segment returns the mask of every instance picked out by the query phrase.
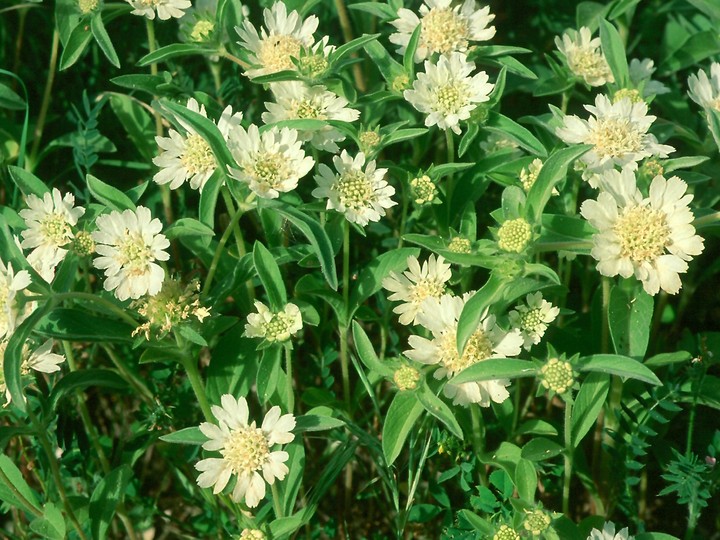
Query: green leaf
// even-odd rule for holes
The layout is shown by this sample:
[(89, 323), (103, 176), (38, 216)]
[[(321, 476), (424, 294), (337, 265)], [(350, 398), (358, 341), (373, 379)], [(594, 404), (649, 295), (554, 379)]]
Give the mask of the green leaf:
[(49, 193), (51, 191), (41, 180), (31, 173), (19, 167), (12, 165), (8, 165), (8, 170), (14, 182), (26, 196), (32, 194), (42, 198), (45, 193)]
[(453, 163), (447, 163), (431, 167), (428, 171), (429, 175), (436, 179), (438, 179), (473, 167), (476, 163), (466, 162), (457, 162)]
[(59, 68), (60, 71), (67, 69), (76, 63), (87, 47), (93, 35), (90, 28), (86, 25), (82, 24), (78, 24), (72, 31), (64, 48), (60, 59)]
[[(163, 75), (138, 74), (129, 74), (112, 78), (111, 82), (121, 87), (136, 91), (139, 90), (154, 95), (158, 93), (158, 87), (167, 83)], [(154, 126), (153, 128), (153, 135), (154, 133)]]
[(553, 458), (563, 452), (563, 447), (559, 444), (549, 439), (540, 437), (531, 440), (523, 446), (521, 453), (522, 458), (526, 459), (532, 462), (541, 461)]
[(470, 382), (485, 381), (497, 379), (510, 379), (535, 376), (537, 372), (537, 368), (534, 363), (529, 361), (511, 358), (491, 358), (472, 365), (462, 371), (450, 379), (449, 383), (457, 385), (463, 383)]
[(485, 519), (472, 512), (469, 510), (464, 509), (458, 512), (458, 517), (463, 519), (478, 532), (482, 533), (487, 538), (491, 538), (496, 531), (495, 527)]
[(9, 87), (1, 82), (0, 84), (0, 108), (3, 108), (11, 110), (25, 110), (26, 104), (23, 98), (22, 98)]
[(116, 188), (109, 185), (103, 182), (91, 174), (86, 174), (88, 189), (95, 199), (104, 204), (111, 209), (122, 212), (127, 209), (134, 210), (136, 209), (135, 205), (129, 197), (124, 193)]
[(188, 236), (199, 237), (197, 236), (211, 237), (215, 236), (213, 229), (201, 222), (192, 218), (180, 218), (164, 231), (166, 237), (171, 240), (182, 237)]
[(486, 312), (486, 310), (500, 294), (504, 285), (504, 279), (495, 273), (491, 273), (489, 278), (485, 285), (472, 296), (466, 303), (458, 321), (457, 336), (457, 343), (458, 351), (464, 351), (465, 345), (472, 334), (476, 331)]
[(38, 323), (36, 330), (42, 336), (71, 341), (96, 342), (125, 342), (131, 340), (133, 328), (123, 322), (105, 317), (79, 309), (71, 308), (55, 308), (44, 316)]
[(104, 26), (100, 12), (96, 12), (91, 18), (90, 24), (92, 33), (101, 50), (113, 66), (120, 69), (120, 62), (114, 47)]
[(148, 112), (131, 97), (117, 93), (113, 93), (110, 97), (110, 104), (114, 113), (122, 125), (130, 140), (143, 158), (149, 162), (156, 154), (156, 145), (154, 140), (155, 132), (155, 127), (152, 119)]
[(420, 384), (416, 395), (420, 402), (427, 412), (442, 422), (453, 435), (462, 440), (464, 439), (462, 429), (456, 419), (450, 407), (434, 394), (426, 384)]
[(132, 469), (126, 464), (113, 470), (98, 483), (91, 496), (89, 513), (91, 529), (93, 540), (101, 540), (106, 538), (108, 529), (118, 506), (122, 503), (125, 495), (126, 488), (132, 476)]
[(518, 462), (515, 471), (514, 480), (520, 499), (530, 504), (534, 503), (538, 480), (537, 472), (533, 463), (529, 459), (521, 458)]
[(256, 240), (253, 251), (253, 259), (256, 271), (265, 290), (270, 304), (271, 310), (275, 312), (281, 311), (287, 305), (287, 296), (285, 287), (280, 270), (275, 259), (268, 249), (261, 243)]
[(403, 65), (406, 71), (412, 79), (415, 71), (415, 63), (414, 58), (419, 42), (422, 29), (422, 24), (418, 24), (415, 28), (408, 42), (403, 58)]
[(378, 68), (382, 76), (391, 86), (397, 77), (403, 76), (407, 77), (407, 74), (403, 66), (393, 59), (386, 49), (377, 41), (372, 41), (364, 44), (364, 49), (373, 62)]
[(262, 403), (267, 403), (277, 387), (280, 376), (283, 347), (277, 344), (266, 348), (262, 351), (262, 357), (258, 369), (256, 382), (257, 386), (257, 393)]
[(348, 4), (348, 9), (366, 12), (377, 17), (382, 20), (392, 20), (397, 18), (397, 12), (389, 5), (376, 2), (361, 2), (353, 4)]
[(479, 133), (480, 129), (479, 125), (476, 123), (470, 123), (465, 134), (461, 138), (458, 148), (458, 157), (462, 158), (471, 146), (471, 144), (475, 139)]
[(532, 223), (539, 223), (546, 205), (552, 195), (552, 190), (566, 175), (568, 166), (589, 150), (592, 145), (577, 145), (553, 152), (545, 162), (535, 182), (527, 194), (526, 211), (526, 219)]
[(676, 352), (662, 353), (653, 356), (645, 361), (643, 365), (657, 367), (679, 363), (685, 363), (692, 359), (692, 354), (686, 351), (674, 351)]
[(258, 84), (268, 84), (276, 82), (303, 80), (300, 74), (296, 69), (288, 69), (272, 73), (255, 77), (253, 77), (253, 83)]
[(635, 540), (680, 540), (678, 537), (664, 533), (654, 532), (647, 532), (645, 533), (641, 533), (635, 536)]
[(635, 286), (634, 290), (628, 290), (620, 286), (614, 286), (610, 293), (608, 315), (609, 328), (616, 354), (633, 357), (637, 360), (643, 360), (649, 341), (654, 305), (653, 297), (649, 295), (639, 286)]
[(310, 414), (307, 414), (296, 417), (296, 427), (292, 430), (295, 433), (323, 431), (345, 426), (346, 424), (343, 420), (329, 416)]
[(3, 453), (0, 456), (0, 468), (5, 478), (0, 479), (0, 500), (29, 513), (37, 514), (41, 512), (40, 505), (36, 495), (24, 479), (21, 472), (9, 457)]
[(394, 372), (389, 366), (380, 361), (376, 354), (373, 346), (367, 335), (360, 325), (357, 321), (352, 321), (352, 327), (353, 339), (359, 358), (362, 362), (371, 372), (375, 372), (387, 378), (391, 378)]
[(528, 130), (509, 118), (501, 114), (492, 111), (488, 120), (484, 127), (488, 131), (497, 133), (506, 136), (514, 141), (524, 149), (532, 154), (542, 158), (547, 157), (547, 151), (541, 142)]
[(522, 423), (517, 429), (515, 433), (518, 435), (530, 434), (537, 435), (541, 435), (556, 436), (558, 433), (557, 429), (550, 423), (539, 419), (531, 419)]
[(628, 87), (629, 82), (629, 74), (627, 60), (624, 45), (616, 28), (603, 18), (600, 22), (600, 36), (603, 53), (607, 60), (617, 85), (622, 88)]
[(162, 441), (174, 444), (196, 445), (200, 445), (207, 442), (208, 438), (201, 432), (199, 427), (193, 426), (176, 431), (159, 437)]
[(581, 441), (594, 425), (606, 400), (610, 386), (610, 377), (602, 373), (590, 373), (584, 380), (576, 397), (573, 406), (571, 418), (571, 443), (573, 448), (577, 448)]
[(403, 141), (414, 139), (426, 134), (429, 130), (426, 128), (409, 128), (405, 129), (399, 129), (382, 137), (379, 149), (378, 150)]
[[(380, 34), (365, 34), (341, 46), (331, 53), (328, 61), (332, 64), (336, 63), (359, 49), (364, 47), (365, 44), (374, 41), (376, 41)], [(355, 8), (358, 4), (348, 6), (350, 9)]]
[(195, 55), (207, 55), (218, 54), (217, 50), (209, 48), (205, 48), (197, 44), (181, 43), (177, 43), (162, 47), (142, 57), (137, 63), (137, 67), (144, 67), (154, 63), (159, 63), (167, 60), (171, 58)]
[(605, 373), (638, 380), (655, 385), (662, 385), (662, 383), (652, 371), (643, 364), (632, 358), (626, 356), (606, 354), (598, 354), (581, 358), (579, 364), (579, 369), (582, 373), (587, 371)]
[(44, 538), (51, 540), (64, 540), (66, 536), (66, 527), (64, 518), (62, 512), (53, 503), (47, 502), (44, 507), (42, 516), (30, 522), (30, 529), (37, 534)]
[(53, 388), (47, 404), (50, 409), (54, 410), (61, 399), (71, 393), (77, 391), (90, 387), (101, 387), (122, 390), (128, 387), (127, 382), (119, 374), (112, 370), (106, 369), (86, 369), (79, 371), (74, 371), (63, 376)]
[(399, 392), (395, 396), (388, 410), (383, 427), (382, 440), (382, 446), (384, 455), (388, 466), (392, 465), (400, 453), (405, 443), (407, 437), (423, 410), (423, 407), (414, 392)]
[(204, 186), (200, 194), (199, 213), (199, 220), (210, 228), (214, 228), (215, 218), (215, 211), (219, 194), (225, 179), (225, 175), (218, 167), (213, 173)]

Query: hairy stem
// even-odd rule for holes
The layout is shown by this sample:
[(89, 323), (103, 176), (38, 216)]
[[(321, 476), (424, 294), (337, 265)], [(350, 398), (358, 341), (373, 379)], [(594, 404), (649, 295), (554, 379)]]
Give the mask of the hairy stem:
[(573, 403), (573, 398), (569, 394), (565, 399), (564, 424), (564, 442), (565, 446), (564, 459), (563, 498), (562, 506), (563, 512), (569, 519), (570, 516), (570, 491), (573, 465), (574, 449), (572, 445), (571, 430), (571, 422)]

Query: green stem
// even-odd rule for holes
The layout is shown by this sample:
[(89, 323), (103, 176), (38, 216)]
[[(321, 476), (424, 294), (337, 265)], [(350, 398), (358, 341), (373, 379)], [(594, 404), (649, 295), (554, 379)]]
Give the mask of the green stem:
[(47, 299), (58, 303), (65, 300), (85, 300), (93, 302), (106, 308), (118, 317), (133, 327), (138, 327), (138, 322), (131, 315), (111, 301), (94, 294), (77, 291), (74, 292), (58, 293), (45, 297), (46, 296), (36, 297), (39, 299)]
[[(243, 257), (246, 253), (244, 238), (240, 227), (238, 221), (235, 221), (232, 227), (238, 253), (238, 258)], [(222, 186), (221, 191), (225, 205), (230, 215), (234, 215), (236, 211), (232, 196), (227, 186)], [(238, 205), (238, 209), (242, 208), (242, 205)]]
[(601, 323), (601, 353), (609, 353), (609, 309), (610, 291), (611, 285), (610, 278), (606, 277), (602, 277), (602, 300)]
[(234, 226), (236, 225), (243, 214), (243, 208), (238, 208), (232, 217), (230, 222), (222, 235), (214, 254), (202, 292), (203, 295), (207, 295), (209, 291), (214, 278), (221, 255), (228, 240), (233, 231)]
[(155, 398), (153, 394), (142, 379), (135, 374), (126, 364), (122, 358), (118, 355), (115, 352), (110, 346), (102, 345), (103, 348), (110, 359), (123, 378), (131, 385), (148, 404), (155, 405)]
[(713, 225), (718, 221), (720, 221), (720, 211), (719, 211), (695, 219), (692, 224), (697, 229), (698, 229)]
[(62, 501), (67, 516), (75, 528), (81, 540), (88, 540), (74, 512), (63, 483), (57, 458), (51, 446), (47, 433), (47, 426), (41, 425), (38, 419), (33, 412), (31, 407), (28, 407), (27, 411), (32, 423), (36, 429), (36, 435), (46, 455), (56, 487)]
[[(479, 461), (484, 451), (484, 444), (485, 430), (482, 412), (478, 406), (471, 406), (472, 432), (472, 440), (473, 450), (478, 460)], [(480, 466), (478, 467), (481, 484), (487, 486), (488, 483), (484, 464), (480, 463)]]
[[(351, 404), (348, 357), (348, 328), (351, 321), (345, 320), (340, 322), (340, 356), (344, 398), (349, 414)], [(350, 223), (346, 219), (344, 224), (343, 247), (343, 303), (345, 311), (345, 318), (347, 318), (349, 311), (350, 268)]]
[(182, 364), (185, 369), (188, 379), (195, 394), (206, 421), (213, 423), (216, 420), (212, 413), (203, 382), (200, 376), (197, 364), (194, 358), (187, 356), (183, 360)]
[(573, 467), (574, 449), (572, 445), (571, 428), (573, 401), (572, 396), (568, 394), (565, 398), (564, 425), (564, 442), (565, 446), (564, 459), (563, 497), (562, 509), (565, 515), (570, 519), (570, 493), (572, 473)]
[(278, 489), (278, 482), (272, 483), (271, 489), (273, 501), (273, 505), (275, 510), (276, 518), (284, 518), (284, 513), (283, 508)]
[[(335, 0), (335, 4), (345, 42), (348, 43), (353, 40), (353, 35), (351, 23), (347, 9), (343, 0)], [(365, 82), (362, 69), (359, 63), (353, 63), (353, 75), (357, 89), (361, 92), (365, 92), (367, 88)], [(352, 56), (358, 56), (354, 52)]]
[(34, 131), (34, 137), (32, 149), (28, 161), (30, 167), (34, 168), (36, 164), (35, 162), (39, 148), (50, 103), (52, 96), (52, 92), (57, 64), (59, 45), (59, 33), (56, 27), (53, 33), (50, 58), (47, 78), (37, 122)]
[(287, 384), (286, 388), (287, 394), (287, 400), (288, 412), (292, 413), (294, 409), (294, 397), (293, 382), (292, 359), (292, 353), (291, 348), (288, 343), (285, 346), (285, 358), (286, 374)]
[(583, 249), (583, 248), (590, 249), (593, 244), (589, 241), (562, 241), (558, 242), (539, 242), (534, 244), (532, 250), (533, 253), (552, 252), (564, 250)]

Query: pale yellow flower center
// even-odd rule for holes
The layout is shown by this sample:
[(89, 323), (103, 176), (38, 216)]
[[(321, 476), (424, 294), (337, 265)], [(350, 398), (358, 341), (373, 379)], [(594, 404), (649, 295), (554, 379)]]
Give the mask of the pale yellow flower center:
[(471, 244), (470, 240), (462, 237), (453, 237), (448, 246), (448, 250), (452, 252), (457, 253), (467, 254), (471, 253)]
[(523, 523), (524, 528), (532, 534), (535, 535), (539, 535), (547, 529), (550, 525), (552, 520), (550, 516), (541, 510), (536, 510), (527, 513), (525, 520)]
[(604, 56), (599, 52), (591, 48), (578, 48), (567, 55), (568, 66), (573, 73), (589, 81), (596, 79), (606, 79), (611, 82), (614, 80), (612, 73)]
[(274, 313), (270, 321), (266, 322), (263, 326), (264, 336), (266, 340), (270, 342), (278, 341), (282, 338), (286, 340), (293, 323), (293, 318), (283, 311), (282, 312)]
[(154, 259), (150, 248), (139, 233), (134, 234), (126, 233), (125, 237), (118, 246), (118, 250), (120, 255), (120, 263), (126, 270), (129, 275), (134, 276), (142, 275), (146, 272), (148, 264)]
[(366, 174), (361, 171), (346, 171), (336, 183), (334, 188), (338, 193), (341, 204), (347, 208), (355, 210), (366, 207), (376, 199), (374, 192), (373, 187)]
[(512, 528), (506, 525), (502, 525), (498, 530), (497, 533), (493, 536), (493, 540), (520, 540), (519, 534), (515, 532)]
[(264, 152), (255, 156), (254, 161), (249, 165), (247, 170), (250, 176), (252, 176), (260, 183), (265, 184), (271, 188), (278, 188), (283, 180), (286, 180), (290, 175), (291, 171), (289, 170), (287, 158), (283, 154)]
[(542, 161), (536, 158), (529, 166), (526, 170), (526, 168), (521, 169), (520, 178), (524, 190), (528, 192), (535, 183), (543, 165)]
[(452, 82), (438, 87), (436, 91), (436, 109), (445, 115), (457, 114), (463, 106), (468, 105), (466, 84), (459, 82)]
[(314, 101), (306, 99), (300, 100), (292, 100), (290, 105), (290, 115), (292, 118), (303, 119), (314, 119), (325, 120), (327, 117), (322, 107), (315, 103)]
[(604, 119), (598, 119), (589, 134), (589, 143), (595, 145), (595, 151), (602, 157), (621, 157), (628, 153), (640, 152), (643, 148), (643, 132), (637, 129), (630, 120), (617, 118), (606, 118)]
[(197, 134), (191, 134), (186, 138), (184, 151), (180, 159), (181, 164), (185, 167), (189, 174), (193, 175), (210, 171), (215, 169), (216, 165), (215, 158), (209, 145), (202, 137)]
[(717, 111), (720, 111), (720, 96), (718, 96), (710, 101), (708, 104), (711, 108)]
[(164, 0), (140, 0), (141, 4), (147, 7), (155, 7), (162, 4)]
[(310, 77), (315, 78), (323, 74), (329, 66), (327, 59), (323, 54), (308, 54), (310, 55), (298, 57), (300, 71)]
[(528, 310), (520, 315), (520, 324), (522, 329), (527, 332), (535, 332), (539, 325), (543, 324), (543, 320), (542, 311), (540, 308), (533, 308)]
[(613, 103), (616, 103), (623, 99), (629, 99), (633, 103), (639, 103), (644, 101), (640, 93), (637, 89), (632, 89), (624, 88), (618, 90), (613, 96)]
[(211, 21), (205, 20), (198, 20), (194, 26), (190, 34), (190, 39), (195, 42), (201, 42), (207, 39), (214, 30), (214, 25)]
[(478, 329), (471, 336), (467, 343), (462, 356), (458, 352), (455, 332), (447, 332), (440, 339), (439, 348), (439, 360), (441, 365), (448, 370), (450, 376), (454, 375), (470, 366), (487, 359), (491, 357), (493, 352), (493, 344), (482, 329)]
[(532, 234), (531, 227), (528, 222), (521, 218), (505, 221), (498, 231), (498, 246), (504, 251), (518, 253), (524, 250), (531, 238)]
[(301, 41), (292, 36), (282, 34), (272, 35), (262, 41), (259, 51), (257, 55), (258, 59), (267, 72), (272, 73), (284, 70), (289, 70), (296, 69), (290, 57), (298, 58), (301, 48)]
[(670, 229), (667, 223), (667, 217), (664, 212), (643, 206), (637, 206), (626, 209), (613, 226), (613, 231), (617, 236), (621, 246), (620, 257), (629, 258), (636, 263), (652, 261), (664, 253), (665, 248), (670, 242)]
[(40, 222), (40, 228), (45, 238), (54, 246), (61, 246), (66, 244), (71, 236), (71, 229), (64, 215), (56, 213), (52, 213), (46, 215)]
[(420, 305), (425, 299), (433, 297), (436, 298), (440, 298), (445, 290), (444, 282), (437, 278), (427, 278), (419, 280), (416, 284), (414, 284), (408, 287), (409, 291), (409, 299), (413, 304)]
[(409, 87), (410, 83), (410, 80), (407, 74), (403, 73), (394, 78), (391, 85), (392, 89), (397, 92), (400, 92)]
[(432, 8), (422, 19), (422, 26), (420, 39), (421, 43), (429, 49), (431, 53), (439, 53), (444, 54), (463, 49), (467, 47), (468, 31), (468, 24), (466, 20), (453, 12), (452, 8)]
[(643, 164), (641, 170), (643, 173), (651, 178), (653, 178), (658, 175), (662, 175), (664, 172), (664, 167), (661, 162), (656, 159), (647, 159)]
[(98, 6), (99, 0), (78, 0), (78, 6), (80, 10), (83, 14), (87, 14), (95, 10)]
[(79, 231), (75, 236), (74, 242), (73, 246), (76, 253), (81, 256), (85, 256), (93, 254), (95, 250), (95, 243), (90, 233), (86, 231)]
[(175, 326), (188, 319), (191, 315), (196, 317), (200, 322), (210, 314), (208, 309), (201, 306), (198, 295), (200, 286), (198, 281), (194, 281), (185, 286), (177, 278), (164, 281), (161, 291), (156, 295), (131, 304), (131, 308), (137, 308), (138, 313), (147, 321), (135, 329), (132, 334), (134, 336), (142, 333), (149, 341), (153, 330), (159, 330), (157, 337), (162, 337)]
[(420, 372), (412, 366), (405, 365), (396, 370), (393, 377), (395, 383), (399, 390), (403, 391), (415, 389), (420, 378)]
[(381, 140), (380, 135), (375, 131), (364, 131), (359, 134), (359, 139), (360, 145), (364, 148), (368, 149), (372, 149), (380, 144)]
[(412, 179), (410, 183), (415, 203), (420, 205), (429, 203), (433, 201), (437, 193), (436, 187), (429, 176), (423, 175), (424, 176)]
[(240, 540), (266, 540), (266, 536), (261, 530), (255, 529), (244, 529), (240, 535)]
[(541, 384), (547, 389), (559, 394), (566, 392), (574, 383), (573, 369), (570, 363), (556, 358), (552, 358), (540, 369)]
[(253, 426), (247, 426), (231, 433), (226, 440), (224, 448), (221, 451), (222, 456), (232, 469), (234, 473), (241, 475), (248, 475), (261, 469), (268, 459), (269, 451), (268, 439), (261, 429)]

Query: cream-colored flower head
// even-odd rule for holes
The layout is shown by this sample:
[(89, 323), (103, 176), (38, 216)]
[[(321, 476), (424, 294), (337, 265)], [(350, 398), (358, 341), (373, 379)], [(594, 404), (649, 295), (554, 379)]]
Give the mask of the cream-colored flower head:
[(317, 198), (328, 198), (326, 208), (342, 213), (348, 221), (363, 226), (367, 225), (370, 221), (379, 221), (381, 217), (385, 215), (385, 210), (397, 204), (391, 198), (395, 193), (395, 189), (384, 180), (387, 169), (376, 169), (376, 163), (373, 159), (365, 163), (365, 156), (361, 151), (354, 159), (344, 149), (340, 156), (334, 156), (333, 161), (337, 175), (326, 164), (319, 164), (319, 174), (314, 176), (318, 186), (311, 194)]
[(606, 522), (604, 525), (603, 530), (593, 529), (587, 539), (588, 540), (633, 540), (634, 537), (629, 534), (628, 528), (624, 528), (615, 534), (615, 525), (611, 522)]
[(705, 109), (710, 109), (720, 111), (720, 63), (713, 62), (710, 67), (710, 78), (704, 70), (700, 70), (696, 75), (690, 75), (688, 79), (689, 90), (688, 94), (692, 100)]
[[(456, 297), (445, 294), (439, 298), (428, 298), (422, 308), (422, 314), (418, 317), (419, 323), (432, 332), (432, 339), (414, 335), (409, 337), (409, 344), (412, 348), (404, 353), (407, 357), (420, 363), (439, 366), (434, 373), (435, 379), (451, 378), (470, 366), (493, 357), (498, 358), (517, 356), (521, 351), (523, 339), (518, 330), (506, 332), (497, 325), (495, 316), (485, 313), (476, 331), (471, 335), (462, 354), (457, 350), (457, 330), (459, 317), (470, 295)], [(443, 390), (446, 397), (453, 399), (453, 403), (465, 406), (475, 403), (487, 408), (492, 402), (501, 403), (510, 396), (506, 388), (511, 383), (506, 378), (486, 381), (462, 383), (458, 385), (447, 383)]]
[(439, 298), (445, 293), (446, 283), (452, 278), (451, 266), (447, 264), (442, 256), (431, 255), (420, 267), (417, 257), (411, 256), (407, 257), (407, 264), (409, 269), (400, 274), (392, 272), (382, 282), (383, 287), (393, 293), (387, 298), (392, 301), (404, 302), (394, 308), (393, 312), (399, 315), (399, 323), (406, 325), (418, 323), (418, 317), (422, 312), (423, 302), (430, 297)]
[[(262, 119), (265, 124), (271, 124), (285, 120), (303, 119), (336, 120), (347, 122), (353, 122), (359, 118), (359, 111), (347, 107), (348, 101), (328, 90), (322, 85), (309, 86), (299, 81), (289, 81), (272, 84), (271, 89), (275, 98), (275, 102), (265, 102), (267, 112), (262, 113)], [(308, 141), (317, 149), (334, 153), (338, 152), (339, 148), (336, 143), (345, 140), (345, 136), (337, 129), (331, 126), (326, 126), (322, 129), (299, 131), (299, 140)]]
[(525, 166), (521, 171), (519, 177), (524, 191), (528, 193), (537, 179), (543, 166), (543, 161), (536, 157), (529, 165), (526, 169)]
[(285, 463), (289, 458), (288, 452), (273, 449), (276, 445), (291, 443), (294, 439), (295, 417), (291, 414), (282, 415), (279, 406), (272, 407), (264, 417), (261, 427), (257, 427), (255, 421), (249, 422), (249, 411), (246, 399), (242, 397), (236, 399), (228, 393), (221, 397), (221, 407), (215, 406), (210, 407), (217, 423), (203, 422), (200, 426), (200, 430), (209, 440), (202, 445), (205, 450), (220, 453), (222, 457), (202, 459), (194, 467), (201, 472), (197, 479), (197, 484), (202, 488), (213, 487), (213, 493), (218, 494), (225, 488), (233, 475), (237, 478), (231, 497), (236, 502), (245, 501), (248, 507), (255, 508), (266, 495), (266, 483), (273, 485), (276, 479), (283, 480), (289, 471)]
[(637, 169), (638, 161), (651, 156), (664, 158), (676, 149), (667, 145), (659, 144), (655, 136), (647, 132), (657, 117), (647, 114), (649, 108), (645, 102), (632, 102), (628, 97), (612, 103), (607, 96), (601, 94), (596, 97), (594, 106), (586, 105), (585, 109), (593, 115), (586, 121), (574, 115), (564, 117), (563, 124), (556, 131), (557, 136), (568, 144), (589, 144), (594, 146), (579, 159), (586, 167), (583, 176), (593, 187), (597, 187), (597, 174), (615, 167)]
[[(52, 352), (53, 340), (49, 339), (36, 349), (31, 351), (29, 346), (25, 344), (22, 351), (21, 375), (26, 376), (32, 370), (44, 373), (52, 373), (60, 370), (60, 364), (66, 360), (64, 356)], [(5, 394), (5, 407), (11, 402), (11, 396), (6, 384), (4, 376), (4, 360), (5, 352), (8, 342), (7, 340), (0, 340), (0, 395)]]
[(261, 28), (260, 34), (251, 22), (244, 20), (242, 28), (236, 25), (235, 29), (242, 41), (238, 43), (250, 52), (250, 62), (253, 68), (247, 70), (246, 75), (251, 78), (274, 73), (285, 70), (294, 70), (295, 66), (290, 58), (298, 59), (302, 50), (311, 48), (314, 43), (313, 33), (317, 30), (319, 19), (313, 15), (303, 20), (297, 11), (287, 12), (287, 8), (283, 2), (278, 1), (273, 4), (271, 8), (266, 8), (263, 13), (266, 28)]
[(596, 200), (587, 200), (582, 204), (580, 212), (598, 231), (593, 237), (592, 256), (598, 261), (597, 268), (602, 275), (611, 277), (617, 275), (627, 278), (633, 275), (643, 283), (643, 287), (648, 294), (655, 295), (661, 289), (670, 294), (676, 294), (682, 286), (679, 274), (687, 272), (689, 261), (704, 250), (703, 239), (697, 235), (692, 224), (694, 217), (688, 205), (694, 197), (687, 192), (687, 184), (676, 176), (666, 179), (662, 176), (656, 176), (651, 183), (648, 197), (644, 197), (636, 185), (634, 173), (625, 169), (621, 172), (607, 171), (601, 178), (601, 192)]
[(55, 268), (64, 258), (68, 250), (63, 248), (73, 240), (73, 228), (84, 213), (84, 208), (74, 206), (75, 198), (71, 193), (67, 193), (63, 196), (58, 189), (54, 188), (51, 193), (45, 193), (42, 198), (32, 194), (28, 195), (26, 199), (27, 209), (20, 210), (19, 214), (25, 221), (27, 229), (21, 232), (23, 239), (20, 247), (33, 250), (27, 257), (28, 262), (41, 276), (45, 280), (50, 282), (54, 279)]
[(563, 34), (562, 38), (556, 36), (555, 43), (561, 54), (565, 57), (568, 67), (573, 74), (582, 79), (590, 86), (597, 87), (605, 84), (614, 82), (614, 78), (606, 59), (602, 51), (600, 38), (591, 38), (591, 30), (586, 27), (581, 27), (579, 31), (569, 30)]
[(11, 263), (6, 264), (0, 259), (0, 340), (9, 337), (17, 326), (29, 315), (31, 311), (27, 305), (23, 308), (21, 308), (17, 298), (17, 294), (27, 288), (31, 282), (30, 274), (25, 270), (15, 273)]
[(507, 525), (503, 524), (499, 528), (491, 540), (520, 540), (520, 535), (511, 527)]
[(260, 197), (272, 199), (278, 197), (281, 192), (288, 192), (296, 188), (300, 179), (306, 175), (315, 165), (312, 157), (306, 156), (296, 130), (285, 128), (281, 129), (274, 127), (260, 134), (258, 127), (253, 124), (246, 131), (241, 125), (230, 132), (229, 148), (239, 168), (228, 167), (230, 176), (249, 185), (250, 189)]
[[(161, 169), (152, 177), (155, 182), (161, 185), (168, 184), (170, 189), (177, 189), (188, 181), (191, 188), (202, 191), (204, 186), (217, 167), (216, 159), (209, 145), (204, 138), (182, 119), (177, 119), (186, 131), (184, 135), (173, 129), (168, 132), (169, 137), (155, 136), (156, 142), (162, 151), (152, 162)], [(229, 105), (223, 112), (216, 125), (227, 142), (230, 131), (238, 127), (242, 118), (242, 112), (234, 113)], [(187, 109), (207, 117), (204, 105), (200, 105), (194, 98), (190, 98), (187, 103)]]
[(468, 61), (464, 53), (453, 53), (448, 56), (441, 56), (436, 65), (429, 61), (425, 61), (425, 73), (418, 73), (417, 78), (413, 83), (413, 89), (403, 91), (404, 98), (417, 110), (426, 114), (425, 125), (429, 127), (435, 125), (444, 130), (451, 129), (458, 135), (461, 131), (459, 121), (467, 120), (478, 104), (488, 101), (494, 85), (488, 82), (489, 76), (483, 71), (471, 76), (476, 66)]
[(417, 26), (421, 24), (421, 32), (414, 58), (414, 62), (420, 62), (431, 57), (435, 53), (445, 55), (455, 52), (467, 52), (470, 42), (488, 41), (496, 34), (495, 26), (487, 26), (495, 17), (488, 6), (478, 9), (475, 0), (466, 0), (460, 5), (451, 6), (453, 0), (425, 0), (419, 9), (420, 17), (410, 10), (405, 8), (398, 9), (398, 18), (390, 23), (399, 31), (390, 36), (390, 42), (399, 46), (398, 53), (405, 54), (408, 44)]
[(244, 335), (248, 337), (257, 337), (262, 338), (269, 342), (280, 342), (288, 340), (302, 329), (302, 319), (300, 310), (294, 303), (288, 303), (281, 312), (274, 313), (265, 305), (259, 301), (254, 302), (257, 313), (252, 313), (248, 315)]
[(167, 238), (161, 233), (162, 223), (157, 218), (153, 219), (149, 209), (140, 206), (134, 211), (128, 209), (122, 212), (114, 211), (98, 217), (96, 221), (97, 230), (91, 234), (96, 244), (96, 252), (99, 256), (93, 260), (93, 266), (105, 272), (104, 290), (113, 291), (118, 300), (136, 299), (146, 294), (155, 295), (161, 290), (165, 275), (164, 269), (154, 261), (168, 261), (169, 255), (165, 250), (170, 244)]
[(257, 529), (243, 529), (240, 535), (240, 540), (266, 540), (266, 536), (261, 530)]
[(161, 20), (167, 20), (171, 18), (181, 18), (184, 14), (184, 10), (190, 8), (192, 4), (190, 0), (126, 0), (133, 8), (132, 14), (146, 17), (148, 19), (152, 20), (156, 17)]
[(512, 327), (519, 330), (524, 340), (523, 346), (526, 350), (530, 350), (531, 346), (540, 342), (547, 329), (547, 325), (555, 320), (559, 314), (559, 308), (544, 300), (540, 291), (526, 295), (526, 303), (516, 305), (515, 309), (509, 312), (509, 319)]

